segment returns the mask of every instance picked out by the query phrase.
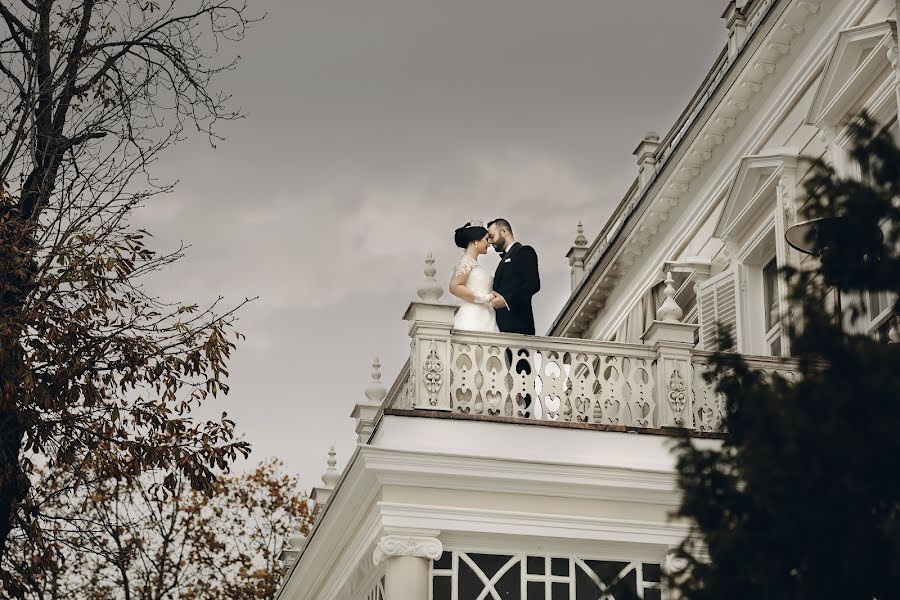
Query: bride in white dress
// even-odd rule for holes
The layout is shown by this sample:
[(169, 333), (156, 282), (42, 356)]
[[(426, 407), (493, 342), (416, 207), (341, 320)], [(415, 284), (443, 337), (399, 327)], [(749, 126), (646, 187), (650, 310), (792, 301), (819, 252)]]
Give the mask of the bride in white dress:
[(499, 332), (492, 303), (493, 291), (493, 274), (478, 263), (478, 256), (486, 254), (489, 246), (487, 230), (480, 221), (472, 221), (465, 226), (456, 230), (455, 235), (456, 245), (464, 250), (463, 256), (459, 259), (450, 282), (449, 291), (462, 301), (454, 321), (454, 329), (483, 332)]

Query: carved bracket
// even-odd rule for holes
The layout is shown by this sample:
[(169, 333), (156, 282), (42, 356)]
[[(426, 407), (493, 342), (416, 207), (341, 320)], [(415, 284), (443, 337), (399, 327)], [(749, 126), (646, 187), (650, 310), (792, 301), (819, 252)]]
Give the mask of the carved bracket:
[(684, 420), (682, 415), (687, 401), (687, 387), (684, 379), (679, 370), (675, 369), (672, 373), (667, 384), (667, 398), (673, 414), (675, 423), (679, 425), (683, 424)]
[(428, 394), (428, 400), (431, 406), (436, 406), (439, 400), (438, 393), (443, 385), (443, 375), (444, 367), (440, 359), (437, 349), (436, 343), (432, 340), (429, 352), (424, 362), (423, 369), (423, 381)]

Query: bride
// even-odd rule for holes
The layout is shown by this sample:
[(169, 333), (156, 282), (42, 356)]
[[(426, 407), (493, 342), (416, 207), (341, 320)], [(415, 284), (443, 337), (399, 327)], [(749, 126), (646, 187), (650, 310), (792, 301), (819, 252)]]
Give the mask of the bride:
[(493, 293), (493, 275), (478, 263), (478, 256), (486, 254), (489, 245), (487, 230), (480, 221), (472, 221), (455, 231), (455, 244), (465, 252), (457, 264), (450, 282), (449, 292), (463, 301), (454, 319), (454, 329), (484, 332), (499, 332), (492, 303)]

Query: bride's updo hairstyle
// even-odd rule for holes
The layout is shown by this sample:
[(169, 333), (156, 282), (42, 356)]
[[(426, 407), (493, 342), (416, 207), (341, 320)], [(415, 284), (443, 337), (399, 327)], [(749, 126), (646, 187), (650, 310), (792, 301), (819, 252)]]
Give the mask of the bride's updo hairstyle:
[(487, 235), (487, 229), (479, 223), (475, 222), (470, 222), (462, 227), (455, 230), (455, 243), (459, 248), (466, 249), (471, 242), (477, 241), (483, 238)]

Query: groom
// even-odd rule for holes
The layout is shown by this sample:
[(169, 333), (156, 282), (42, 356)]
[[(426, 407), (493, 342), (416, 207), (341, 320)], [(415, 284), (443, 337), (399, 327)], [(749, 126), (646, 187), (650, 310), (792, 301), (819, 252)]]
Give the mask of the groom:
[(496, 269), (493, 286), (494, 292), (492, 303), (496, 310), (496, 321), (501, 332), (534, 335), (535, 329), (532, 305), (532, 298), (540, 289), (537, 254), (533, 248), (516, 242), (509, 222), (504, 219), (496, 219), (488, 224), (488, 240), (501, 257), (501, 261)]

